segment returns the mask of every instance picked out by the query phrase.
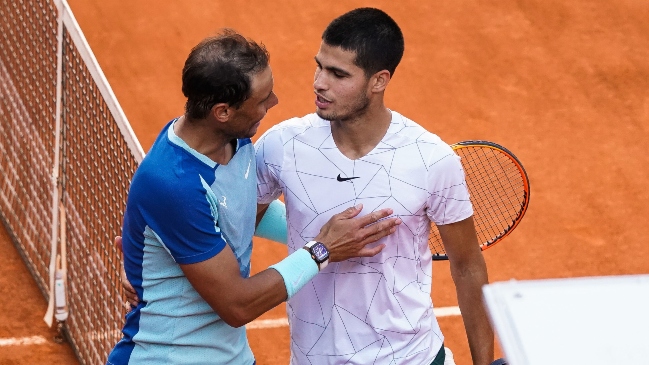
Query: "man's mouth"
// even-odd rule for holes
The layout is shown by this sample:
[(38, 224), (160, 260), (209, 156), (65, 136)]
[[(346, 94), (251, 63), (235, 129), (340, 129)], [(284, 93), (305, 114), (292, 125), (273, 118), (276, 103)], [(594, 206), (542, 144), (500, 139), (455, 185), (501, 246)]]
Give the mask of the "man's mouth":
[(319, 108), (323, 108), (331, 104), (331, 101), (325, 98), (318, 94), (316, 94), (316, 98), (315, 102), (317, 107)]

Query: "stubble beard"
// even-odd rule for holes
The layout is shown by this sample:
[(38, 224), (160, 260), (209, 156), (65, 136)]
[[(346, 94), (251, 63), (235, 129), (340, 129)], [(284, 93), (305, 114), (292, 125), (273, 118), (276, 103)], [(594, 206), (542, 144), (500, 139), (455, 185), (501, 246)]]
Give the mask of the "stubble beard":
[(365, 113), (369, 106), (370, 101), (368, 97), (364, 95), (359, 95), (354, 102), (348, 109), (349, 111), (345, 113), (327, 112), (317, 109), (316, 110), (316, 114), (321, 118), (325, 120), (339, 122), (345, 122), (351, 120), (356, 119), (361, 116)]

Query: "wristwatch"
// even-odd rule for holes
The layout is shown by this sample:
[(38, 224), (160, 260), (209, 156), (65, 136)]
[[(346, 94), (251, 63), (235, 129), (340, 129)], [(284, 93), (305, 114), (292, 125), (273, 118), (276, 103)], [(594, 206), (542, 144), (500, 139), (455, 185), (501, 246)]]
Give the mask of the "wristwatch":
[(329, 259), (329, 252), (324, 244), (320, 242), (316, 241), (309, 241), (304, 247), (311, 255), (311, 256), (318, 266), (320, 271), (324, 269), (328, 265)]

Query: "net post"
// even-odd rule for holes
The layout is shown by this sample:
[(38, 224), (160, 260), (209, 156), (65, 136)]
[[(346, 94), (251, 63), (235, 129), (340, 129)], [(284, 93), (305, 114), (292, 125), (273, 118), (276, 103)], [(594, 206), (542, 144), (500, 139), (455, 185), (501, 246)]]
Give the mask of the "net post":
[(53, 155), (54, 155), (51, 178), (52, 194), (52, 210), (51, 245), (49, 269), (49, 286), (48, 305), (44, 320), (50, 328), (53, 323), (55, 300), (55, 287), (56, 263), (58, 240), (58, 222), (60, 191), (59, 171), (60, 165), (60, 152), (62, 128), (61, 129), (62, 99), (63, 49), (63, 14), (66, 8), (63, 3), (66, 0), (54, 0), (58, 11), (57, 24), (57, 61), (55, 119), (55, 141)]

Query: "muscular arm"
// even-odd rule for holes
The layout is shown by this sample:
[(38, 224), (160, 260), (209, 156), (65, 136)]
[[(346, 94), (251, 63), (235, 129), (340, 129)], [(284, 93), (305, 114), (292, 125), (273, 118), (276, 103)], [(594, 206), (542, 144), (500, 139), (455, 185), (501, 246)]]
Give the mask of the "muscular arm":
[[(181, 265), (182, 270), (195, 288), (203, 297), (211, 293), (218, 294), (219, 288), (226, 287), (232, 282), (234, 288), (242, 291), (232, 295), (224, 295), (225, 300), (217, 302), (212, 307), (218, 313), (225, 313), (221, 317), (227, 323), (233, 326), (238, 323), (246, 323), (278, 305), (286, 299), (286, 289), (281, 275), (276, 270), (266, 270), (250, 278), (251, 283), (247, 283), (239, 274), (239, 267), (233, 252), (228, 245), (222, 253), (208, 260), (193, 265)], [(136, 291), (126, 277), (123, 261), (120, 278), (128, 303), (133, 307), (137, 306), (139, 301)], [(258, 204), (256, 227), (268, 209), (269, 204)], [(115, 237), (115, 245), (122, 251), (122, 237)], [(217, 273), (217, 278), (206, 274), (211, 272)], [(225, 309), (216, 309), (224, 305)], [(266, 289), (260, 292), (259, 287)], [(215, 291), (207, 290), (214, 287)], [(278, 283), (282, 288), (276, 288)], [(209, 280), (200, 280), (204, 277)]]
[(451, 274), (456, 286), (457, 296), (465, 328), (474, 365), (486, 365), (492, 363), (494, 356), (494, 337), (482, 299), (482, 286), (488, 283), (487, 268), (482, 254), (478, 244), (472, 216), (459, 222), (438, 226), (440, 234), (450, 261)]
[[(249, 278), (241, 277), (237, 260), (227, 244), (222, 251), (210, 259), (194, 264), (180, 265), (188, 280), (201, 296), (225, 322), (234, 327), (242, 326), (286, 300), (288, 295), (284, 279), (276, 269), (267, 269)], [(363, 208), (359, 206), (350, 208), (341, 213), (334, 215), (321, 229), (315, 240), (323, 242), (330, 252), (330, 261), (335, 262), (345, 260), (352, 257), (373, 256), (382, 250), (384, 244), (369, 248), (365, 246), (395, 231), (401, 220), (397, 218), (382, 219), (392, 214), (392, 210), (386, 209), (356, 218)], [(309, 258), (309, 264), (316, 265), (314, 261)]]
[(240, 277), (238, 261), (228, 245), (217, 255), (205, 261), (199, 263), (180, 266), (190, 283), (224, 321), (234, 327), (242, 326), (286, 300), (287, 293), (282, 276), (276, 270), (267, 269), (249, 278)]

